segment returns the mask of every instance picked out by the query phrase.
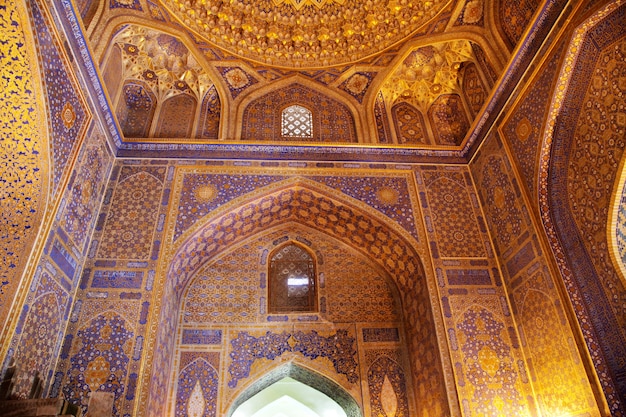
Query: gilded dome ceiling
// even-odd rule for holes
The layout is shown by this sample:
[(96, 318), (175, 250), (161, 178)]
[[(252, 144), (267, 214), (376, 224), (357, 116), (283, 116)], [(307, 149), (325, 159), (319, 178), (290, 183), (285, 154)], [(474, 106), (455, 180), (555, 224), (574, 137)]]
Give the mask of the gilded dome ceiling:
[(418, 31), (438, 15), (451, 2), (443, 0), (217, 0), (162, 0), (162, 2), (179, 21), (203, 38), (222, 49), (237, 56), (268, 65), (292, 68), (330, 67), (356, 62), (391, 48)]
[(162, 151), (170, 155), (215, 155), (216, 150), (225, 154), (251, 151), (255, 158), (260, 150), (269, 154), (313, 152), (327, 158), (353, 158), (355, 152), (371, 159), (409, 161), (447, 158), (453, 163), (464, 160), (477, 143), (473, 130), (489, 115), (488, 107), (514, 48), (532, 21), (537, 4), (492, 0), (108, 0), (83, 0), (80, 12), (103, 79), (118, 134), (115, 144), (123, 155), (157, 154)]

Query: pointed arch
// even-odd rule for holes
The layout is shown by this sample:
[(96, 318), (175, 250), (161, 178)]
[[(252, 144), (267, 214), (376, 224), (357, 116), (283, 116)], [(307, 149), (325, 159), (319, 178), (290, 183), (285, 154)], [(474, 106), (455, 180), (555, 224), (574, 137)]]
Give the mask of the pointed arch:
[(159, 111), (154, 133), (154, 138), (186, 138), (191, 137), (194, 122), (196, 114), (197, 101), (193, 94), (186, 93), (181, 93), (172, 95), (163, 101)]
[(253, 382), (243, 389), (231, 404), (226, 415), (227, 417), (231, 417), (237, 408), (255, 395), (285, 378), (291, 378), (304, 384), (324, 394), (334, 400), (345, 412), (348, 417), (363, 417), (363, 414), (356, 400), (343, 387), (324, 375), (300, 365), (290, 362), (274, 369), (262, 377)]
[[(231, 127), (229, 134), (237, 139), (250, 140), (276, 141), (281, 140), (281, 129), (280, 118), (282, 109), (292, 104), (298, 104), (307, 108), (313, 112), (312, 116), (314, 136), (306, 141), (325, 142), (360, 142), (366, 137), (363, 133), (365, 128), (361, 117), (361, 113), (350, 100), (346, 100), (342, 95), (320, 84), (311, 87), (310, 80), (296, 75), (250, 91), (239, 103), (236, 118), (239, 122)], [(329, 110), (322, 114), (322, 108)]]
[[(241, 140), (277, 141), (286, 140), (292, 141), (294, 140), (320, 142), (342, 142), (357, 143), (358, 140), (354, 113), (341, 101), (331, 98), (329, 94), (312, 89), (305, 84), (294, 83), (281, 88), (275, 88), (245, 106), (242, 116)], [(283, 128), (282, 121), (284, 108), (288, 108), (293, 105), (297, 105), (310, 111), (311, 134), (306, 136), (291, 135), (283, 135)]]
[[(403, 307), (403, 318), (407, 335), (407, 348), (412, 354), (412, 373), (416, 379), (417, 404), (436, 404), (444, 409), (450, 408), (446, 388), (453, 389), (443, 375), (443, 362), (431, 360), (436, 357), (447, 361), (445, 351), (440, 351), (437, 333), (440, 311), (432, 308), (429, 284), (415, 240), (403, 229), (377, 211), (312, 181), (299, 179), (274, 184), (263, 190), (262, 194), (254, 193), (247, 200), (241, 199), (197, 223), (196, 227), (182, 235), (163, 259), (161, 281), (163, 286), (157, 321), (161, 324), (150, 337), (151, 343), (157, 345), (158, 365), (149, 356), (147, 369), (152, 369), (143, 376), (151, 379), (148, 410), (152, 413), (160, 413), (166, 393), (168, 375), (163, 371), (171, 361), (174, 348), (179, 301), (184, 289), (199, 268), (228, 248), (238, 244), (258, 232), (289, 221), (296, 222), (325, 234), (347, 245), (356, 252), (368, 257), (392, 278), (399, 290)], [(431, 275), (431, 285), (435, 285)]]
[(209, 417), (213, 417), (217, 415), (217, 410), (213, 407), (218, 395), (218, 389), (219, 379), (218, 372), (212, 363), (203, 356), (210, 353), (205, 353), (183, 352), (182, 355), (187, 355), (190, 359), (183, 361), (189, 363), (181, 363), (181, 368), (177, 376), (177, 388), (176, 403), (174, 413), (175, 417), (184, 417), (190, 415), (199, 415)]
[(303, 245), (290, 240), (274, 249), (269, 255), (268, 270), (268, 311), (274, 313), (287, 312), (313, 312), (318, 310), (317, 290), (316, 257)]
[[(338, 196), (335, 190), (310, 180), (293, 178), (267, 186), (263, 192), (247, 198), (241, 198), (225, 206), (225, 210), (215, 210), (212, 214), (197, 222), (195, 226), (179, 237), (167, 263), (168, 269), (167, 275), (172, 277), (179, 298), (188, 281), (199, 267), (231, 245), (241, 241), (263, 229), (289, 221), (300, 223), (333, 237), (367, 256), (371, 256), (381, 268), (391, 274), (400, 288), (409, 284), (411, 275), (425, 277), (421, 257), (416, 250), (418, 244), (403, 228), (391, 226), (394, 222), (379, 212), (345, 195)], [(387, 253), (391, 247), (396, 254), (383, 261), (378, 259), (382, 253)]]
[(367, 371), (367, 380), (370, 397), (370, 404), (373, 415), (386, 415), (409, 416), (409, 400), (407, 396), (407, 385), (404, 371), (400, 365), (390, 357), (385, 355), (381, 355), (370, 365)]
[(298, 104), (290, 104), (281, 109), (281, 137), (293, 137), (305, 139), (311, 138), (314, 136), (313, 127), (313, 112), (306, 106)]
[(153, 117), (157, 107), (157, 99), (152, 90), (145, 82), (138, 80), (126, 80), (122, 88), (122, 97), (120, 97), (116, 111), (118, 119), (125, 137), (132, 138), (144, 138), (148, 137), (153, 121)]

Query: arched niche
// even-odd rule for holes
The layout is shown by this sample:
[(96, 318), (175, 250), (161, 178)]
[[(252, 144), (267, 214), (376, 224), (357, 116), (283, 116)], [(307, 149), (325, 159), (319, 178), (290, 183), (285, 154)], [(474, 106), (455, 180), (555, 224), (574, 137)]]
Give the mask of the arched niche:
[(169, 96), (162, 104), (159, 113), (154, 137), (159, 138), (186, 138), (191, 136), (192, 129), (196, 112), (197, 103), (196, 99), (193, 95), (184, 93)]
[(414, 380), (414, 394), (418, 407), (431, 407), (450, 408), (442, 362), (431, 358), (445, 358), (445, 350), (440, 350), (437, 335), (436, 317), (431, 302), (426, 274), (414, 239), (405, 231), (400, 230), (393, 222), (374, 209), (366, 207), (319, 184), (301, 179), (295, 179), (270, 187), (248, 199), (241, 199), (236, 206), (229, 206), (198, 222), (197, 226), (180, 237), (177, 244), (162, 261), (166, 266), (157, 320), (159, 324), (152, 335), (155, 354), (147, 359), (146, 369), (150, 370), (143, 377), (145, 386), (149, 387), (148, 414), (160, 414), (165, 406), (164, 402), (167, 397), (167, 382), (175, 348), (180, 298), (188, 282), (202, 266), (225, 250), (264, 230), (289, 222), (294, 222), (321, 232), (349, 246), (356, 252), (368, 257), (392, 278), (400, 293), (407, 348), (410, 353), (410, 372)]
[[(355, 120), (355, 113), (343, 102), (331, 96), (329, 92), (315, 90), (297, 81), (280, 87), (273, 87), (262, 95), (255, 94), (256, 98), (248, 102), (246, 101), (241, 104), (243, 110), (241, 118), (242, 122), (241, 135), (241, 140), (266, 142), (279, 141), (294, 141), (340, 143), (355, 143), (359, 142)], [(282, 132), (282, 110), (296, 104), (311, 111), (312, 135), (306, 137), (284, 136)]]
[(396, 134), (399, 144), (429, 144), (428, 136), (423, 117), (420, 111), (414, 106), (406, 102), (398, 102), (392, 108), (393, 119), (396, 130)]
[(441, 145), (460, 146), (465, 137), (470, 127), (470, 122), (462, 102), (461, 97), (457, 94), (447, 94), (440, 96), (433, 102), (428, 111), (428, 118), (434, 134), (434, 139), (437, 144)]
[(220, 117), (224, 103), (220, 98), (220, 86), (215, 84), (207, 68), (198, 57), (198, 52), (194, 45), (188, 43), (185, 35), (151, 27), (137, 22), (116, 23), (119, 19), (112, 19), (102, 31), (104, 35), (112, 30), (108, 42), (99, 46), (106, 47), (101, 64), (103, 76), (111, 102), (126, 138), (171, 138), (184, 141), (194, 139), (217, 139), (219, 135)]
[[(218, 355), (219, 374), (227, 377), (220, 389), (220, 398), (234, 399), (249, 384), (261, 378), (279, 364), (290, 362), (298, 363), (335, 381), (359, 399), (358, 365), (371, 362), (373, 353), (357, 354), (362, 349), (372, 349), (374, 339), (385, 334), (396, 334), (388, 340), (387, 348), (402, 366), (402, 370), (391, 375), (408, 375), (408, 356), (401, 316), (401, 299), (393, 281), (368, 258), (321, 232), (294, 222), (286, 222), (260, 231), (239, 244), (233, 245), (200, 267), (185, 288), (181, 301), (174, 364), (179, 376), (167, 403), (176, 405), (176, 409), (185, 408), (196, 379), (181, 376), (186, 364), (207, 351)], [(273, 257), (295, 243), (308, 262), (315, 256), (320, 284), (318, 299), (324, 308), (317, 312), (291, 311), (267, 312), (265, 299), (271, 278), (265, 276)], [(225, 403), (218, 403), (209, 393), (216, 384), (201, 376), (195, 404), (205, 404), (208, 411), (218, 408), (217, 415), (226, 415)], [(272, 405), (254, 417), (260, 417), (270, 410), (275, 410), (279, 403)], [(364, 343), (351, 328), (363, 329)], [(303, 407), (301, 416), (315, 416), (314, 412)], [(227, 352), (219, 353), (214, 349), (220, 344), (227, 347)], [(398, 397), (406, 396), (407, 388), (397, 388)], [(269, 357), (275, 358), (269, 362), (262, 359)]]
[(124, 80), (124, 68), (122, 50), (120, 46), (115, 43), (111, 48), (107, 61), (102, 72), (103, 76), (103, 80), (108, 92), (109, 97), (112, 103), (115, 104), (119, 94), (119, 90)]
[(476, 64), (472, 62), (468, 62), (461, 68), (461, 86), (464, 98), (471, 112), (472, 117), (476, 117), (479, 113), (488, 95), (488, 91), (481, 77), (481, 74)]
[(122, 89), (122, 94), (116, 110), (116, 114), (125, 137), (134, 138), (144, 138), (148, 137), (157, 105), (157, 100), (150, 87), (143, 82), (138, 80), (131, 80), (126, 81)]
[(317, 295), (316, 258), (310, 251), (302, 245), (292, 241), (288, 241), (275, 249), (270, 253), (268, 263), (268, 311), (272, 313), (299, 312), (316, 312), (318, 308)]
[(206, 91), (202, 100), (199, 119), (196, 134), (196, 138), (211, 139), (217, 139), (219, 136), (221, 101), (215, 85), (213, 85)]
[[(258, 410), (270, 400), (277, 399), (280, 392), (287, 394), (296, 400), (306, 402), (306, 398), (301, 398), (302, 395), (308, 395), (318, 400), (317, 407), (328, 406), (334, 407), (332, 402), (343, 411), (346, 417), (364, 417), (361, 409), (356, 401), (343, 387), (321, 374), (294, 363), (288, 363), (275, 369), (251, 384), (233, 401), (228, 410), (226, 417), (242, 417), (252, 415), (253, 410)], [(268, 398), (254, 401), (255, 396), (263, 395), (265, 392)], [(289, 386), (290, 381), (297, 382)]]

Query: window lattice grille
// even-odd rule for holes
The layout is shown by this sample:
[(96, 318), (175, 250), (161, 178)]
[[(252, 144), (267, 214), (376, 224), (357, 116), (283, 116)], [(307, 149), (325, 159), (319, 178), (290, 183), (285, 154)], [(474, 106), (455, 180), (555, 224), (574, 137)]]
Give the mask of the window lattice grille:
[(314, 260), (307, 251), (295, 244), (289, 244), (274, 253), (270, 259), (269, 270), (269, 313), (302, 312), (312, 312), (317, 310)]
[(293, 105), (292, 106), (285, 108), (282, 113), (282, 136), (286, 137), (313, 138), (312, 114), (309, 110), (301, 106)]

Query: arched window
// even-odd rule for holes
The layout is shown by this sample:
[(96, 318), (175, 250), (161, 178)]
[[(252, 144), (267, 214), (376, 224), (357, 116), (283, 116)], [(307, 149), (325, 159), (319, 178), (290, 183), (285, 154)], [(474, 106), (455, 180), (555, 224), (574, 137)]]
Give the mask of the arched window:
[(305, 248), (293, 243), (289, 243), (274, 251), (271, 256), (269, 264), (269, 313), (312, 312), (317, 311), (317, 298), (315, 264), (313, 257)]
[(284, 137), (307, 138), (313, 138), (313, 128), (312, 115), (311, 111), (304, 107), (297, 105), (293, 105), (286, 108), (282, 111), (281, 122), (282, 129), (280, 134)]

